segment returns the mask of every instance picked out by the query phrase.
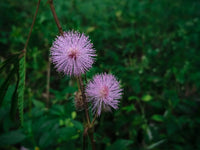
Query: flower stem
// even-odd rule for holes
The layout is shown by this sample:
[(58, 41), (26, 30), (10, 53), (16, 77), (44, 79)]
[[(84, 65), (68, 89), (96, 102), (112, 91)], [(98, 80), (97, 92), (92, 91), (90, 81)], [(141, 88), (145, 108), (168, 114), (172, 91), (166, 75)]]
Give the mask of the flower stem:
[[(95, 142), (93, 136), (94, 132), (93, 127), (93, 123), (91, 123), (89, 115), (88, 106), (88, 104), (86, 100), (85, 89), (82, 79), (82, 76), (79, 76), (78, 79), (82, 95), (84, 105), (85, 109), (85, 114), (87, 122), (85, 129), (83, 135), (84, 133), (83, 138), (87, 137), (85, 135), (88, 133), (89, 138), (91, 142), (92, 148), (92, 150), (95, 150)], [(83, 143), (85, 140), (86, 139), (83, 139)], [(95, 116), (94, 120), (96, 118)], [(83, 145), (84, 147), (84, 142)]]
[(91, 126), (93, 127), (96, 119), (97, 117), (97, 113), (96, 113), (92, 121)]
[(54, 8), (53, 0), (48, 0), (52, 13), (55, 21), (60, 34), (63, 35), (63, 31), (61, 26), (59, 20), (55, 11), (55, 6)]
[(85, 109), (85, 114), (88, 126), (89, 124), (90, 126), (90, 119), (88, 109), (88, 105), (86, 101), (85, 89), (83, 83), (81, 75), (80, 77), (79, 75), (78, 79), (81, 91), (82, 96)]

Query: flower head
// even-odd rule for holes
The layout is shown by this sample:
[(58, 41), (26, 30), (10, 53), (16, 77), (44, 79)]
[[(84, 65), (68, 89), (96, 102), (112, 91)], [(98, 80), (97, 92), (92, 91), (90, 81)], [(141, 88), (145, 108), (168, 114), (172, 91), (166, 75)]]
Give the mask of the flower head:
[(79, 33), (77, 32), (71, 31), (69, 32), (64, 32), (62, 36), (57, 36), (56, 40), (53, 43), (51, 49), (51, 57), (52, 61), (55, 65), (56, 68), (58, 72), (62, 72), (65, 74), (72, 76), (72, 75), (77, 76), (83, 73), (84, 73), (91, 68), (93, 63), (94, 63), (94, 56), (96, 56), (95, 51), (93, 47), (93, 44), (90, 42), (89, 37)]
[(118, 107), (119, 99), (120, 99), (122, 94), (122, 90), (119, 83), (113, 75), (109, 74), (101, 74), (94, 76), (93, 80), (91, 80), (88, 84), (86, 88), (86, 94), (91, 102), (92, 102), (92, 109), (94, 113), (97, 113), (98, 117), (101, 113), (101, 111), (111, 111), (111, 108), (117, 109)]

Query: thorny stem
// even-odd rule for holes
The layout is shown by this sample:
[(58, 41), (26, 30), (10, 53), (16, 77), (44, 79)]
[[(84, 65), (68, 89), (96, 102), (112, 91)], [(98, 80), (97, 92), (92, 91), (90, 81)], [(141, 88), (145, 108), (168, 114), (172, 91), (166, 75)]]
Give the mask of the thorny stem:
[(59, 20), (55, 11), (55, 6), (54, 8), (53, 0), (48, 0), (52, 13), (55, 21), (60, 34), (63, 35), (63, 31), (61, 26)]
[(38, 0), (37, 6), (34, 17), (32, 23), (28, 36), (24, 47), (23, 52), (26, 53), (26, 51), (29, 41), (32, 31), (36, 18), (38, 11), (41, 0)]

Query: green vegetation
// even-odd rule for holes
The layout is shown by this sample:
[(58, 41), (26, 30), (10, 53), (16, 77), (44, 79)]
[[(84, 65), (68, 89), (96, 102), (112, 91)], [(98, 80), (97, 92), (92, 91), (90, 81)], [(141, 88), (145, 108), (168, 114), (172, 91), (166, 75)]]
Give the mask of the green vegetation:
[[(95, 128), (96, 150), (127, 150), (131, 149), (140, 150), (150, 149), (155, 150), (195, 150), (200, 149), (200, 74), (200, 0), (194, 0), (70, 0), (54, 0), (55, 9), (64, 31), (75, 30), (86, 33), (94, 44), (98, 57), (92, 69), (87, 74), (89, 80), (94, 74), (104, 72), (113, 73), (121, 82), (124, 92), (119, 109), (110, 113), (104, 113), (97, 120)], [(48, 93), (48, 71), (49, 51), (52, 43), (58, 33), (57, 28), (47, 1), (42, 1), (38, 13), (31, 37), (27, 48), (26, 59), (18, 53), (24, 48), (38, 0), (31, 1), (17, 0), (19, 1), (3, 0), (0, 4), (0, 73), (0, 149), (15, 150), (23, 146), (29, 149), (51, 150), (82, 149), (83, 119), (83, 113), (75, 110), (73, 101), (75, 93), (78, 89), (76, 79), (57, 73), (51, 64), (51, 70), (49, 96)]]

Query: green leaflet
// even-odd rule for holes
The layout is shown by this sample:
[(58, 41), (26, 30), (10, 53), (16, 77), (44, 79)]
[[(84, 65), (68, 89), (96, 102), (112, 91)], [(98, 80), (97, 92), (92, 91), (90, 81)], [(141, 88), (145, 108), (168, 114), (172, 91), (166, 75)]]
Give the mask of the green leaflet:
[(14, 67), (10, 72), (5, 80), (0, 88), (0, 107), (2, 105), (3, 101), (4, 98), (8, 89), (8, 87), (16, 71), (16, 67)]
[(23, 113), (24, 97), (25, 81), (25, 62), (26, 64), (25, 60), (25, 56), (23, 56), (19, 61), (19, 73), (18, 71), (19, 77), (19, 82), (17, 91), (18, 97), (18, 105), (19, 115), (21, 126), (23, 126)]
[(11, 102), (10, 115), (10, 116), (13, 121), (15, 117), (17, 112), (18, 97), (17, 93), (19, 82), (19, 75), (17, 75), (17, 83), (15, 87), (14, 93), (13, 93)]
[(0, 135), (0, 143), (1, 147), (3, 145), (13, 145), (18, 143), (22, 141), (26, 138), (26, 136), (23, 132), (22, 130), (15, 130), (13, 131), (7, 132)]
[(10, 57), (0, 64), (0, 71), (1, 73), (3, 69), (7, 67), (7, 68), (11, 66), (13, 64), (14, 64), (14, 68), (12, 69), (3, 83), (0, 88), (0, 106), (2, 105), (3, 101), (9, 86), (14, 76), (17, 71), (17, 69), (16, 65), (18, 62), (18, 58), (19, 54), (13, 54), (15, 55), (11, 55)]
[(18, 73), (19, 67), (19, 54), (15, 54), (11, 56), (2, 63), (1, 62), (0, 69), (0, 73), (4, 68), (9, 67), (12, 65), (14, 65), (14, 67), (10, 72), (4, 82), (0, 88), (0, 106), (3, 102), (4, 98), (6, 95), (9, 86), (14, 80), (16, 74), (17, 76), (17, 83), (16, 83), (14, 92), (12, 93), (11, 106), (10, 111), (10, 115), (11, 119), (15, 120), (14, 119), (17, 111), (18, 105), (18, 96), (19, 80), (19, 71)]
[(155, 143), (154, 143), (147, 147), (147, 149), (151, 150), (149, 149), (155, 149), (153, 148), (157, 147), (166, 141), (166, 139), (164, 139), (159, 141)]
[(5, 60), (5, 61), (0, 64), (0, 71), (1, 73), (3, 69), (7, 67), (7, 66), (12, 64), (16, 64), (17, 59), (18, 61), (19, 54), (15, 54), (13, 55), (12, 55)]
[(131, 140), (123, 139), (119, 139), (117, 140), (112, 144), (105, 149), (108, 150), (117, 150), (115, 149), (120, 150), (127, 150), (129, 145), (130, 145), (134, 142)]

